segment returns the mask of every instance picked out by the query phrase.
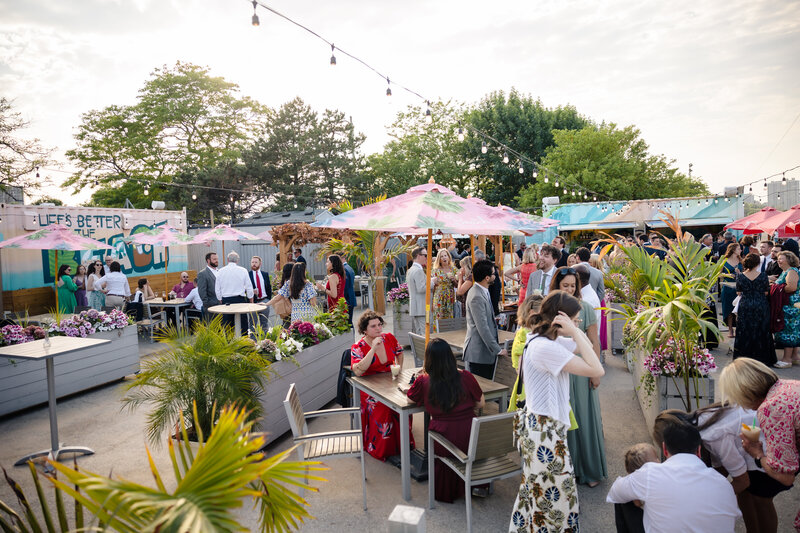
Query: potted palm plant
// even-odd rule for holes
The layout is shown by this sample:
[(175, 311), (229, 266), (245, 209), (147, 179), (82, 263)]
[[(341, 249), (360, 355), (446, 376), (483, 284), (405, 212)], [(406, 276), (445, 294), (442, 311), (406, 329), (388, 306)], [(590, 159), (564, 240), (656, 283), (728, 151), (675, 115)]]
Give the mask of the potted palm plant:
[(713, 400), (713, 386), (708, 374), (714, 367), (713, 357), (702, 345), (702, 338), (708, 332), (717, 333), (717, 327), (706, 317), (711, 292), (722, 272), (722, 262), (713, 263), (706, 259), (707, 251), (689, 235), (683, 233), (677, 219), (667, 213), (662, 213), (666, 225), (675, 232), (675, 238), (669, 241), (669, 250), (666, 261), (650, 255), (642, 248), (634, 246), (621, 248), (639, 276), (648, 285), (637, 306), (622, 303), (620, 312), (624, 317), (631, 341), (640, 354), (634, 358), (634, 379), (637, 383), (641, 401), (649, 403), (642, 408), (645, 412), (654, 394), (658, 396), (658, 408), (664, 407), (671, 396), (680, 401), (680, 406), (689, 411)]
[(236, 405), (247, 410), (249, 419), (255, 423), (262, 417), (262, 408), (259, 399), (263, 393), (270, 369), (270, 361), (259, 354), (252, 340), (247, 337), (236, 337), (231, 328), (222, 325), (221, 316), (207, 323), (200, 323), (190, 337), (173, 328), (167, 330), (159, 340), (167, 346), (167, 350), (156, 357), (143, 363), (141, 371), (127, 387), (127, 393), (122, 400), (127, 408), (134, 409), (142, 405), (152, 406), (152, 410), (148, 416), (147, 433), (151, 443), (159, 443), (164, 431), (174, 429), (182, 416), (188, 423), (190, 436), (199, 438), (201, 434), (209, 435), (219, 413), (219, 406)]

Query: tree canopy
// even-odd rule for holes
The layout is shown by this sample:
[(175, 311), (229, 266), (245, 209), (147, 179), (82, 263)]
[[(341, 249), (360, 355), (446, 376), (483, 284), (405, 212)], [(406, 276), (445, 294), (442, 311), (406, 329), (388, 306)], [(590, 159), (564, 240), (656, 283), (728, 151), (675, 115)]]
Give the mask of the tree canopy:
[(694, 196), (708, 193), (708, 187), (698, 178), (689, 178), (674, 166), (674, 160), (668, 160), (664, 155), (653, 155), (648, 152), (649, 146), (640, 136), (640, 131), (632, 125), (621, 129), (614, 124), (602, 124), (598, 126), (587, 126), (579, 130), (556, 130), (552, 132), (555, 143), (547, 152), (540, 164), (567, 179), (555, 185), (557, 180), (552, 178), (545, 183), (544, 176), (540, 175), (537, 181), (524, 187), (519, 193), (519, 205), (524, 208), (541, 207), (543, 197), (558, 196), (564, 201), (585, 201), (578, 197), (574, 183), (613, 200), (624, 200)]
[(12, 102), (5, 97), (0, 97), (0, 189), (4, 190), (8, 187), (14, 186), (27, 187), (38, 187), (42, 182), (34, 176), (37, 168), (50, 163), (50, 155), (52, 151), (41, 146), (38, 139), (26, 139), (19, 137), (19, 132), (29, 126), (29, 122), (24, 119), (19, 112), (14, 111)]

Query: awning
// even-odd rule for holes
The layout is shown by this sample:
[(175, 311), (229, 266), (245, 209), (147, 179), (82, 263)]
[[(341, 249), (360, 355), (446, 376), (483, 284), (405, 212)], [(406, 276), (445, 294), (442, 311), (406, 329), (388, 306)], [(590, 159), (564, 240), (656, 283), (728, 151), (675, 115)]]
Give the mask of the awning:
[(558, 228), (559, 231), (567, 231), (586, 230), (593, 229), (597, 230), (612, 229), (619, 229), (634, 228), (638, 225), (632, 221), (622, 221), (618, 222), (594, 222), (582, 224), (572, 224), (560, 225)]
[[(718, 225), (723, 226), (735, 220), (731, 217), (712, 217), (710, 218), (698, 218), (680, 219), (680, 225), (685, 227), (706, 226)], [(661, 220), (649, 220), (644, 223), (653, 228), (663, 228), (668, 226)]]

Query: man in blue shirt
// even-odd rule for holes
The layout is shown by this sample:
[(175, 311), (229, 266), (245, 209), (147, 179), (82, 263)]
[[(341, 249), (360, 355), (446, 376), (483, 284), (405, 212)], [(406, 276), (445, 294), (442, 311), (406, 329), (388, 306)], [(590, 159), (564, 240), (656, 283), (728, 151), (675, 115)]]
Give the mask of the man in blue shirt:
[(354, 287), (355, 277), (354, 271), (350, 265), (344, 261), (343, 265), (345, 272), (345, 289), (344, 294), (348, 307), (349, 320), (352, 328), (352, 322), (354, 309), (357, 303)]

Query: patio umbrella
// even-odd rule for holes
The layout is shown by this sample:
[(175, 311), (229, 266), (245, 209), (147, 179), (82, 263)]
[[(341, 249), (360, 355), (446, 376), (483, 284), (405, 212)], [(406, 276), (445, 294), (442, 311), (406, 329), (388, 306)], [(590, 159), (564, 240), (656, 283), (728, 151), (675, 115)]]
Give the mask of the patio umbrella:
[(194, 244), (194, 237), (183, 232), (168, 225), (164, 225), (151, 229), (144, 230), (131, 235), (122, 240), (126, 242), (142, 245), (161, 246), (165, 248), (165, 255), (164, 259), (165, 269), (164, 277), (165, 289), (165, 293), (170, 291), (167, 280), (168, 270), (168, 248), (171, 246)]
[(727, 230), (738, 230), (743, 231), (744, 234), (754, 234), (761, 233), (761, 231), (757, 229), (757, 225), (765, 220), (783, 212), (772, 207), (766, 207), (758, 211), (728, 224), (723, 228)]
[(0, 242), (0, 248), (55, 250), (55, 277), (54, 284), (56, 299), (56, 309), (59, 309), (57, 277), (59, 267), (58, 262), (58, 251), (96, 250), (101, 249), (113, 249), (113, 247), (102, 242), (82, 236), (66, 226), (58, 224), (53, 224), (36, 231), (22, 235)]
[(758, 223), (755, 227), (761, 231), (770, 235), (777, 232), (779, 237), (786, 237), (787, 235), (785, 229), (788, 223), (800, 221), (800, 204), (797, 204), (785, 212), (778, 212)]
[(428, 260), (426, 290), (426, 345), (430, 336), (430, 293), (432, 238), (434, 232), (449, 233), (461, 233), (485, 235), (496, 235), (519, 231), (520, 226), (528, 227), (529, 222), (522, 223), (518, 218), (488, 205), (483, 201), (463, 198), (457, 195), (451, 190), (432, 181), (413, 187), (403, 194), (345, 212), (333, 217), (313, 223), (312, 226), (345, 229), (379, 231), (392, 233), (427, 234)]
[(222, 241), (222, 256), (225, 257), (225, 250), (224, 245), (225, 241), (257, 240), (256, 236), (250, 233), (242, 231), (225, 224), (221, 224), (211, 229), (196, 235), (193, 241), (195, 243), (203, 243), (207, 245), (214, 241)]
[(270, 244), (274, 244), (274, 240), (271, 234), (271, 230), (267, 230), (255, 235), (256, 240), (257, 239), (263, 240)]

